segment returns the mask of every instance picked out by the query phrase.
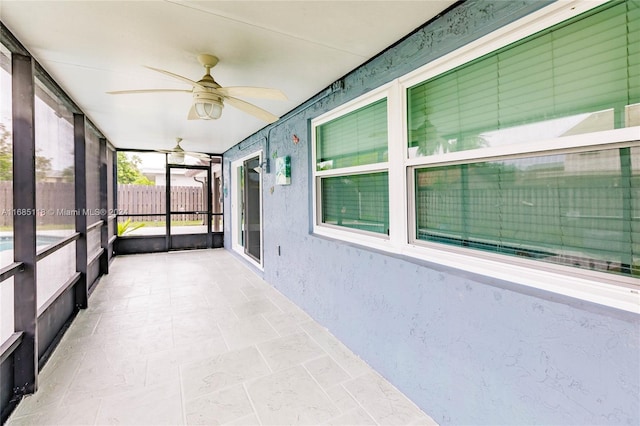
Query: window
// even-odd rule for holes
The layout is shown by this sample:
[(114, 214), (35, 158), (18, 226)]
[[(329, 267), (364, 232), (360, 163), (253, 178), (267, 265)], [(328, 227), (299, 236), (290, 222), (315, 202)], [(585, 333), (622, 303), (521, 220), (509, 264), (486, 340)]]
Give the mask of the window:
[[(640, 27), (640, 8), (632, 2), (616, 2), (569, 20), (407, 89), (408, 156), (419, 159), (412, 168), (414, 209), (413, 240), (458, 246), (616, 274), (640, 276), (640, 234), (633, 222), (640, 208), (638, 135), (621, 143), (614, 130), (637, 125), (640, 71), (637, 54), (640, 41), (630, 35)], [(539, 151), (544, 142), (544, 155)]]
[(347, 110), (326, 116), (314, 122), (315, 135), (314, 142), (315, 151), (317, 204), (316, 225), (327, 228), (340, 229), (386, 238), (389, 234), (389, 192), (388, 163), (388, 123), (387, 98), (364, 100), (369, 103), (363, 106), (361, 101)]
[(640, 149), (634, 148), (609, 149), (470, 163), (447, 166), (415, 168), (416, 215), (416, 238), (420, 240), (454, 245), (598, 271), (640, 276), (640, 270), (633, 260), (638, 258), (640, 247), (638, 229), (632, 229), (631, 217), (634, 205), (640, 206), (638, 183), (640, 176)]
[(636, 312), (640, 267), (640, 70), (640, 3), (623, 1), (557, 2), (429, 63), (423, 67), (312, 121), (314, 192), (314, 233), (357, 243), (499, 279)]
[(482, 57), (408, 89), (408, 121), (409, 155), (413, 157), (514, 144), (625, 127), (630, 114), (637, 116), (639, 112), (636, 103), (639, 96), (640, 66), (637, 59), (639, 42), (632, 38), (633, 29), (639, 26), (638, 5), (631, 2), (619, 3), (613, 6), (578, 17)]

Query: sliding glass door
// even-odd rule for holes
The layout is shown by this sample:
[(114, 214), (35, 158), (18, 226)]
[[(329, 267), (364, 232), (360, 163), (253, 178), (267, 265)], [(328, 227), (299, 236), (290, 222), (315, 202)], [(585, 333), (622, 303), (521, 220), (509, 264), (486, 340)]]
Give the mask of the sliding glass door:
[(261, 154), (257, 153), (236, 161), (232, 165), (232, 180), (234, 189), (232, 197), (233, 222), (232, 227), (232, 245), (235, 250), (262, 266), (262, 198), (262, 159)]

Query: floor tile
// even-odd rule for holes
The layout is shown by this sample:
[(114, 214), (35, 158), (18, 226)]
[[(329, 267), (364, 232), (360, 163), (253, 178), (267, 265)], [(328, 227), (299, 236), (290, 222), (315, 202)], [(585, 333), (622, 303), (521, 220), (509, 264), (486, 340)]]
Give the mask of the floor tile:
[(101, 313), (90, 313), (85, 310), (78, 313), (74, 321), (74, 327), (69, 328), (65, 334), (69, 338), (79, 338), (87, 336), (94, 334), (98, 323), (102, 315)]
[(238, 385), (215, 392), (207, 394), (203, 396), (186, 402), (186, 416), (187, 424), (192, 425), (218, 425), (241, 419), (253, 414), (253, 409), (243, 385)]
[(217, 339), (221, 338), (221, 333), (216, 324), (216, 320), (209, 312), (203, 311), (198, 311), (194, 312), (183, 312), (172, 316), (171, 324), (174, 346), (179, 346), (188, 345), (194, 342), (201, 340)]
[(377, 374), (373, 373), (369, 373), (365, 375), (344, 384), (344, 386), (368, 413), (370, 413), (378, 423), (385, 425), (404, 425), (408, 424), (417, 418), (424, 415), (414, 404), (395, 388)]
[(227, 387), (239, 384), (250, 379), (268, 374), (270, 370), (255, 347), (250, 347), (243, 349), (229, 352), (200, 361), (181, 366), (181, 377), (184, 395), (187, 401), (221, 389)]
[(424, 415), (419, 416), (409, 423), (410, 426), (438, 426), (438, 423), (426, 414), (422, 414)]
[(226, 302), (232, 305), (237, 305), (248, 302), (248, 299), (244, 293), (238, 288), (233, 283), (234, 279), (230, 279), (229, 283), (219, 284), (220, 291), (220, 295), (224, 298)]
[(161, 293), (147, 294), (145, 295), (132, 297), (128, 299), (128, 303), (126, 308), (126, 312), (134, 312), (158, 310), (167, 310), (171, 305), (171, 296), (166, 292)]
[(139, 359), (133, 358), (109, 360), (102, 351), (92, 351), (87, 353), (80, 365), (62, 401), (62, 405), (69, 405), (116, 394), (122, 392), (135, 389), (144, 385), (146, 370), (146, 358)]
[(252, 317), (246, 318), (239, 320), (233, 320), (219, 325), (220, 330), (226, 341), (230, 349), (233, 350), (253, 345), (279, 337), (277, 332), (271, 326), (261, 315)]
[(234, 312), (240, 319), (261, 314), (273, 312), (280, 312), (280, 309), (267, 298), (261, 297), (256, 299), (255, 299), (235, 305), (233, 307)]
[(19, 417), (12, 415), (5, 426), (16, 426), (20, 425), (31, 426), (50, 426), (52, 425), (77, 426), (91, 425), (95, 424), (97, 413), (101, 403), (101, 400), (89, 400), (81, 403), (65, 406), (55, 405), (49, 406), (47, 410), (36, 414)]
[(279, 338), (257, 345), (272, 370), (281, 370), (317, 357), (324, 355), (324, 352), (305, 332), (295, 334)]
[(361, 408), (357, 408), (346, 413), (325, 423), (328, 426), (366, 426), (377, 425), (374, 419)]
[(342, 385), (338, 385), (325, 389), (325, 391), (334, 404), (341, 410), (341, 412), (345, 413), (359, 407), (359, 404), (355, 400), (349, 393)]
[(314, 321), (304, 322), (301, 326), (328, 354), (352, 377), (357, 377), (371, 371), (369, 366), (324, 328)]
[(251, 414), (251, 415), (232, 421), (224, 424), (224, 425), (243, 426), (255, 426), (260, 424), (260, 423), (255, 414)]
[(159, 425), (202, 424), (253, 425), (390, 424), (435, 424), (432, 420), (307, 314), (225, 250), (191, 251), (117, 257), (90, 297), (89, 308), (79, 313), (40, 373), (39, 391), (21, 402), (8, 421), (7, 425)]
[(147, 356), (147, 367), (145, 381), (146, 386), (168, 382), (180, 383), (180, 366), (207, 359), (213, 356), (227, 352), (227, 347), (221, 335), (219, 337), (211, 339), (192, 341), (190, 344), (180, 345), (167, 350), (154, 353)]
[(301, 310), (300, 313), (296, 312), (275, 312), (264, 314), (265, 318), (276, 331), (282, 336), (284, 336), (302, 331), (302, 329), (299, 325), (310, 320), (309, 316), (304, 313)]
[(335, 385), (350, 378), (350, 377), (333, 359), (328, 356), (324, 356), (324, 357), (306, 362), (305, 366), (310, 373), (314, 378), (324, 389)]
[(181, 295), (183, 296), (177, 296), (171, 297), (171, 312), (176, 313), (193, 312), (199, 310), (207, 310), (211, 308), (208, 301), (206, 297), (201, 297), (187, 296)]
[(340, 414), (338, 408), (331, 402), (327, 396), (302, 366), (297, 366), (289, 369), (280, 371), (254, 381), (247, 385), (248, 392), (257, 412), (258, 417), (263, 425), (307, 425), (320, 424)]
[(39, 388), (37, 393), (25, 397), (16, 410), (16, 415), (21, 415), (21, 413), (32, 413), (50, 409), (49, 404), (59, 405), (70, 386), (73, 381), (76, 371), (85, 354), (83, 353), (72, 353), (63, 355), (60, 353), (54, 353), (40, 373), (39, 380)]
[(174, 387), (165, 385), (150, 387), (142, 387), (131, 391), (119, 393), (103, 398), (96, 420), (96, 425), (118, 425), (122, 424), (137, 425), (176, 425), (183, 424), (183, 417), (179, 385), (177, 382)]

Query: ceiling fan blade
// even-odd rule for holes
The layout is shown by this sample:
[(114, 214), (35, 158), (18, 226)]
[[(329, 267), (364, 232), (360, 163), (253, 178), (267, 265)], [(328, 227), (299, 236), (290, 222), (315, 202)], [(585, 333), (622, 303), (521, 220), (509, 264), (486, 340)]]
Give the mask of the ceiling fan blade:
[(205, 87), (198, 83), (198, 82), (191, 80), (187, 78), (171, 72), (164, 70), (151, 67), (147, 66), (144, 66), (147, 68), (155, 71), (172, 77), (191, 85), (195, 87), (199, 87), (204, 89)]
[(199, 117), (196, 112), (195, 107), (196, 106), (192, 105), (189, 111), (187, 119), (190, 120), (198, 120), (199, 118)]
[(251, 87), (238, 86), (234, 87), (221, 87), (215, 90), (225, 96), (257, 98), (277, 100), (288, 100), (287, 96), (281, 91), (277, 89), (256, 87)]
[(225, 102), (238, 109), (242, 111), (252, 115), (260, 119), (269, 123), (273, 123), (280, 118), (265, 110), (254, 105), (239, 99), (231, 97), (226, 97)]
[(210, 156), (207, 155), (203, 153), (198, 152), (184, 151), (185, 154), (198, 159), (200, 160), (209, 161), (210, 163), (211, 159)]
[(137, 90), (131, 90), (115, 91), (105, 92), (108, 94), (132, 94), (147, 93), (170, 92), (188, 93), (192, 93), (192, 90), (174, 89), (141, 89)]

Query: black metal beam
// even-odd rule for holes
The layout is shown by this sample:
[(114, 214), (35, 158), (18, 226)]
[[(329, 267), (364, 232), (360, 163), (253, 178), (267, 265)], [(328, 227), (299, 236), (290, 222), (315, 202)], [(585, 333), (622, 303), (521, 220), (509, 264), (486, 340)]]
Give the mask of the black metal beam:
[(212, 192), (213, 188), (211, 164), (207, 168), (207, 193), (205, 194), (207, 202), (207, 248), (212, 248), (213, 246), (212, 226), (213, 212), (213, 194)]
[(41, 250), (37, 252), (36, 256), (37, 262), (43, 259), (67, 245), (79, 239), (80, 234), (76, 232), (76, 233), (70, 235), (66, 237), (60, 241), (52, 245), (48, 246)]
[(98, 260), (99, 260), (102, 255), (104, 251), (104, 249), (100, 248), (101, 249), (90, 258), (88, 259), (87, 264), (90, 265), (91, 265)]
[(59, 299), (61, 295), (77, 282), (80, 278), (80, 273), (77, 272), (69, 278), (45, 303), (41, 306), (38, 312), (38, 318), (48, 309)]
[(0, 39), (2, 40), (2, 44), (9, 49), (12, 54), (19, 54), (27, 56), (29, 55), (29, 52), (9, 30), (1, 21), (0, 23)]
[(165, 228), (166, 234), (165, 238), (166, 244), (165, 248), (167, 252), (171, 247), (171, 234), (170, 230), (171, 216), (171, 168), (174, 166), (170, 166), (169, 163), (168, 154), (165, 154), (165, 175), (166, 183), (165, 204), (166, 208), (165, 210), (166, 230)]
[(0, 346), (0, 364), (1, 364), (10, 357), (17, 348), (22, 341), (24, 333), (19, 332), (14, 333), (8, 338)]
[[(115, 149), (112, 153), (112, 181), (111, 183), (113, 190), (112, 192), (113, 204), (112, 208), (117, 212), (118, 206), (118, 199), (117, 168), (117, 155), (118, 153)], [(113, 235), (118, 236), (118, 229), (117, 216), (114, 224)]]
[(87, 233), (99, 228), (105, 223), (102, 219), (101, 219), (96, 222), (92, 223), (92, 224), (87, 226)]
[(121, 217), (137, 217), (156, 216), (161, 216), (166, 217), (166, 213), (128, 213), (126, 214), (120, 214), (116, 216)]
[(210, 166), (202, 165), (193, 165), (175, 164), (171, 164), (170, 168), (175, 169), (185, 169), (189, 170), (190, 169), (207, 170)]
[(12, 277), (18, 273), (19, 273), (22, 268), (22, 263), (18, 262), (13, 262), (11, 264), (0, 269), (0, 285), (1, 287), (2, 283)]
[[(172, 211), (169, 213), (173, 214), (177, 214), (188, 215), (190, 214), (193, 215), (203, 215), (208, 214), (208, 212), (204, 210), (185, 211), (181, 210), (179, 211)], [(143, 214), (138, 215), (141, 216), (149, 216), (151, 215)], [(126, 215), (129, 216), (131, 215)]]
[[(87, 177), (86, 164), (85, 117), (81, 114), (74, 114), (74, 136), (75, 160), (74, 164), (75, 174), (75, 207), (78, 212), (85, 212), (87, 209), (87, 196), (86, 183)], [(80, 237), (76, 243), (76, 271), (80, 273), (80, 278), (75, 287), (75, 303), (77, 308), (84, 309), (88, 307), (87, 258), (87, 215), (78, 213), (75, 217), (76, 232), (80, 233)]]
[(99, 141), (99, 154), (100, 174), (99, 178), (100, 196), (100, 218), (103, 223), (100, 233), (102, 252), (100, 259), (100, 275), (109, 273), (109, 258), (108, 254), (109, 248), (108, 221), (109, 214), (108, 197), (107, 148), (107, 142), (105, 138), (101, 138)]
[(22, 341), (15, 352), (14, 363), (14, 391), (17, 397), (35, 392), (37, 388), (38, 363), (37, 354), (37, 296), (36, 263), (36, 217), (34, 213), (36, 208), (35, 186), (35, 98), (34, 61), (30, 56), (19, 54), (12, 54), (12, 108), (13, 130), (13, 207), (16, 212), (13, 216), (14, 238), (14, 261), (23, 263), (23, 269), (14, 276), (14, 322), (15, 330), (24, 333)]

